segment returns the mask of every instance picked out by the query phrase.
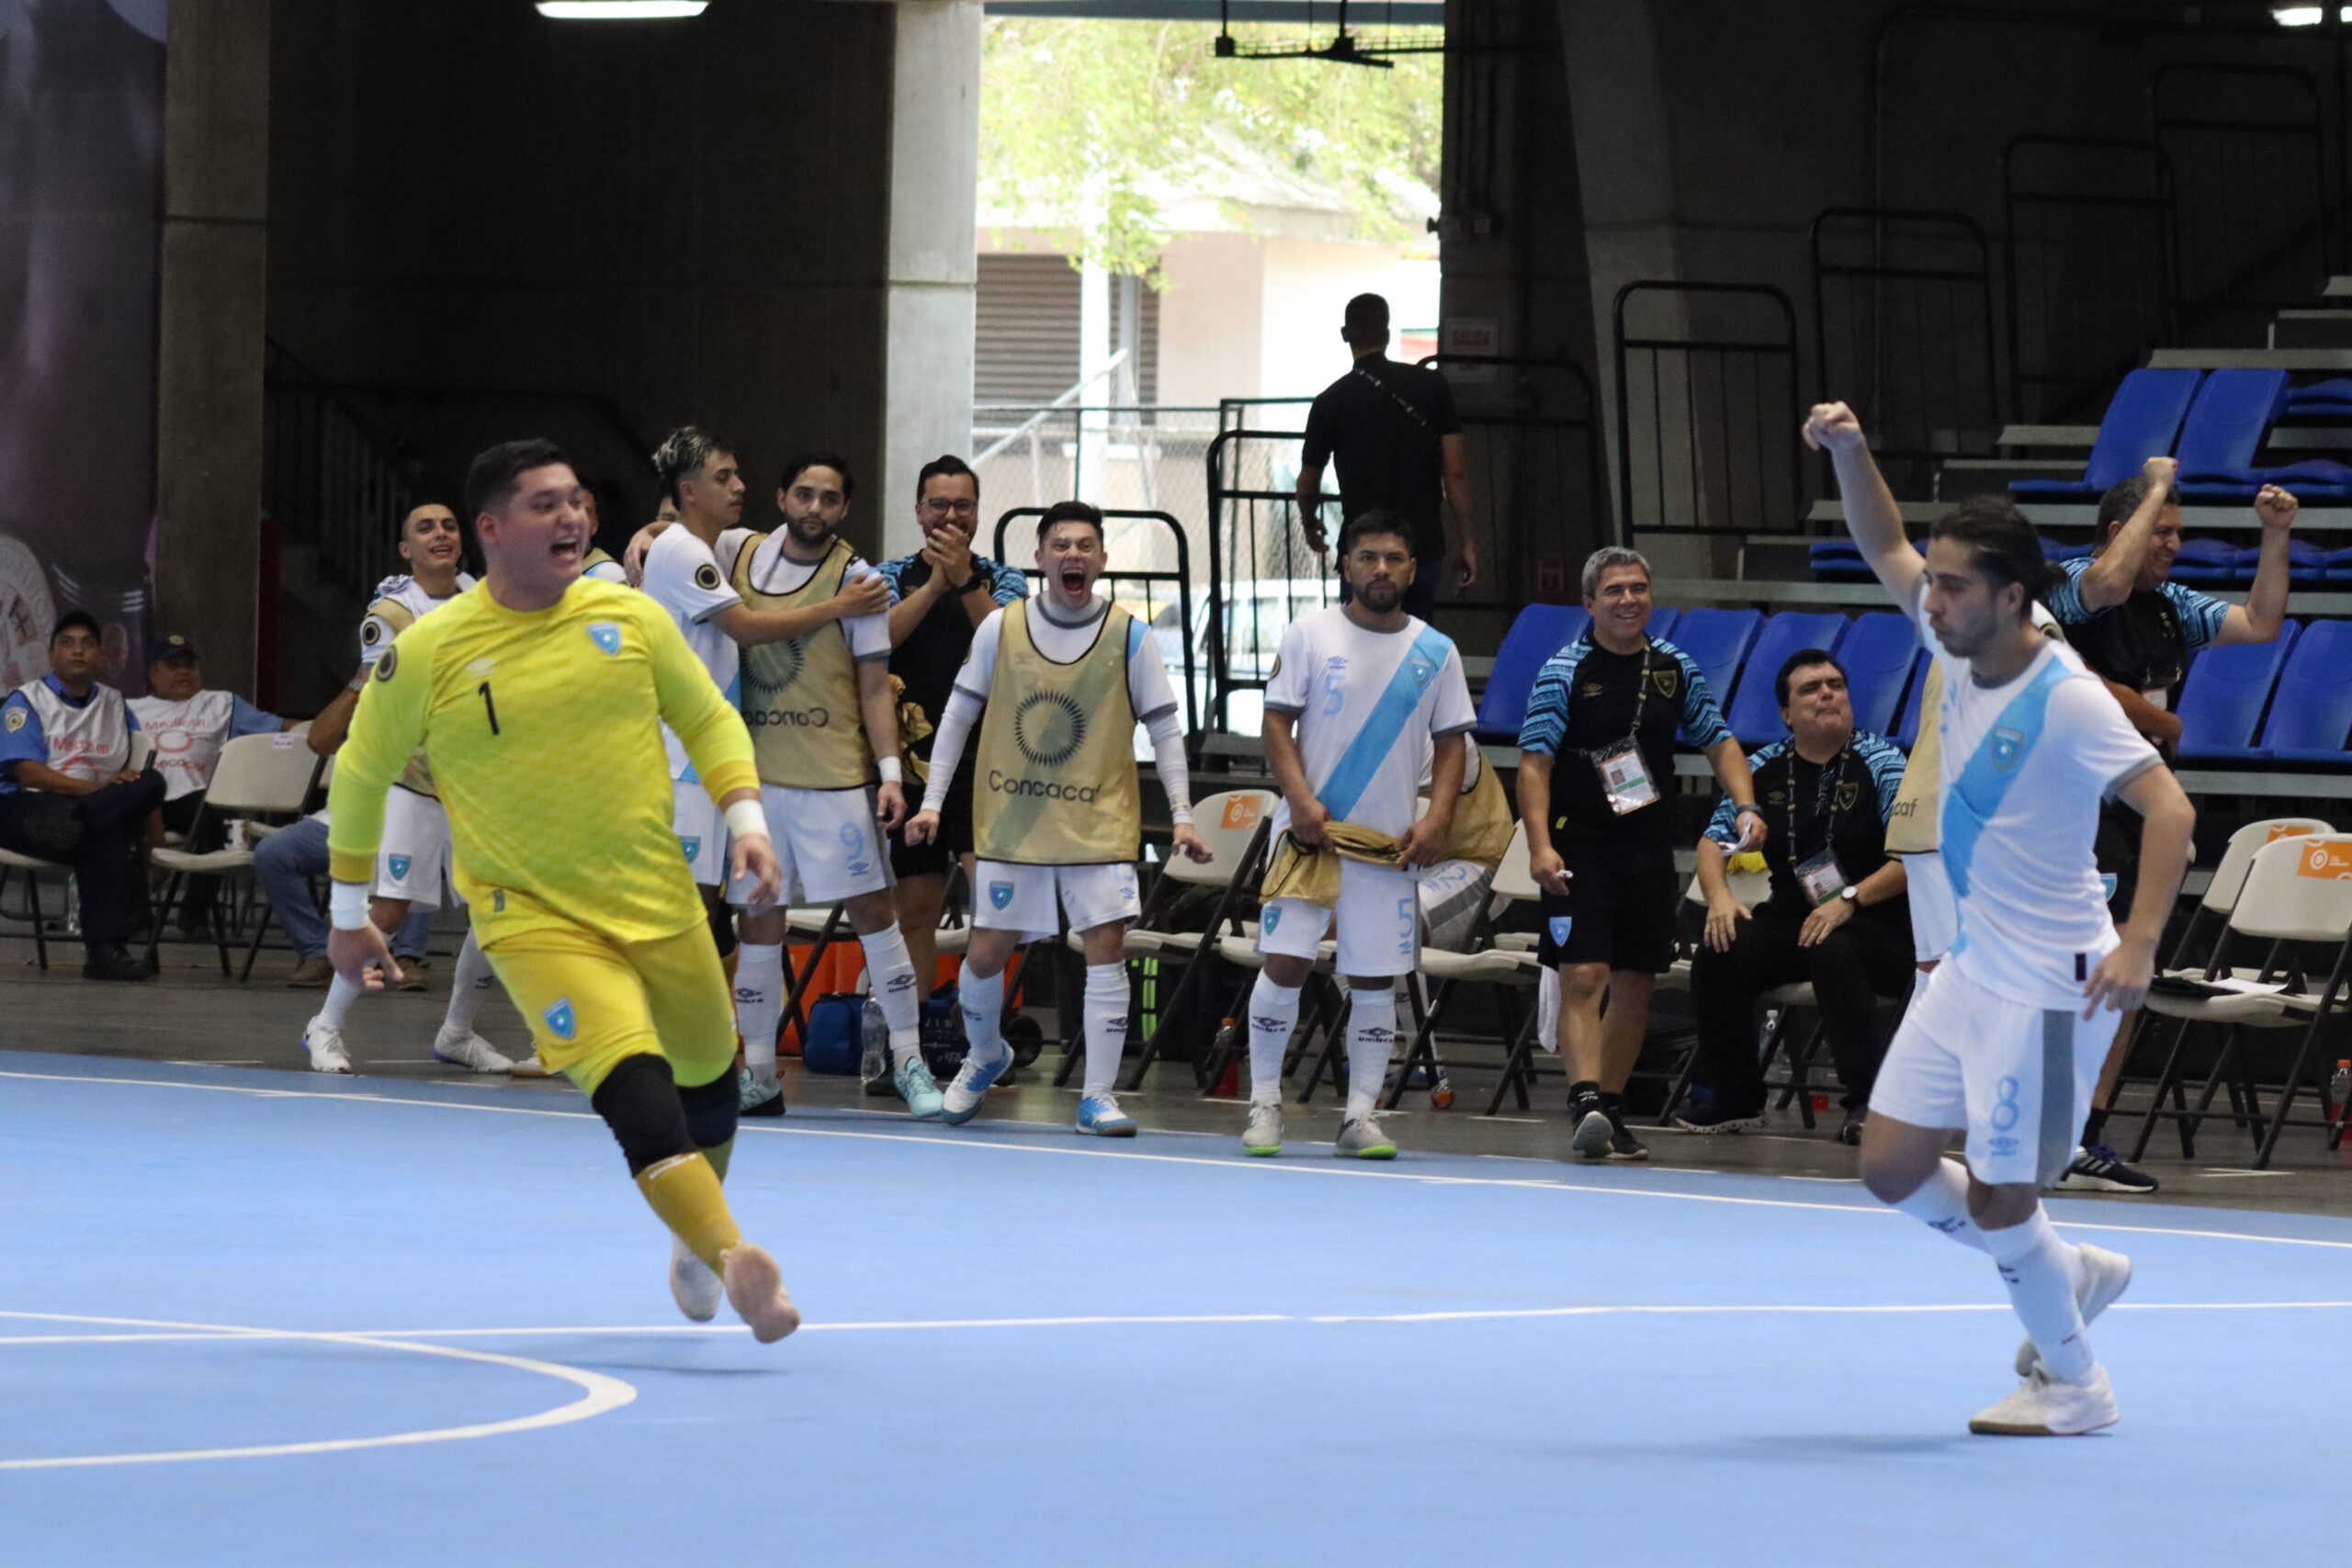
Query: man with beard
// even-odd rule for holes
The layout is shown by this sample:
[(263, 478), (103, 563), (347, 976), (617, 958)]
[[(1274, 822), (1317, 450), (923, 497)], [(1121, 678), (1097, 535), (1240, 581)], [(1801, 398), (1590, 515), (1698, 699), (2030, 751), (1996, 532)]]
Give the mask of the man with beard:
[[(1389, 1160), (1397, 1152), (1374, 1114), (1396, 1039), (1395, 978), (1416, 971), (1419, 956), (1417, 872), (1440, 860), (1463, 789), (1466, 739), (1476, 719), (1453, 642), (1403, 609), (1417, 575), (1412, 523), (1400, 513), (1374, 510), (1352, 517), (1338, 541), (1350, 601), (1303, 615), (1285, 631), (1265, 694), (1264, 748), (1282, 793), (1269, 830), (1276, 849), (1264, 886), (1258, 949), (1264, 962), (1248, 1005), (1252, 1100), (1242, 1142), (1248, 1154), (1271, 1156), (1283, 1147), (1282, 1066), (1306, 985), (1326, 935), (1336, 922), (1337, 966), (1350, 985), (1347, 1100), (1334, 1150), (1342, 1156)], [(1415, 820), (1419, 783), (1427, 769), (1430, 807)]]
[[(896, 920), (880, 830), (897, 827), (905, 816), (896, 708), (887, 667), (890, 633), (885, 614), (848, 616), (797, 637), (748, 646), (741, 654), (741, 708), (753, 739), (766, 821), (781, 863), (787, 901), (797, 880), (808, 905), (840, 904), (864, 951), (873, 995), (888, 1023), (894, 1085), (917, 1120), (937, 1119), (942, 1097), (919, 1049), (922, 988)], [(775, 502), (786, 526), (748, 539), (736, 554), (730, 584), (749, 611), (788, 614), (831, 601), (851, 583), (877, 580), (840, 533), (854, 497), (854, 480), (845, 458), (818, 451), (787, 462)], [(780, 909), (738, 916), (741, 951), (735, 982), (746, 1058), (740, 1092), (745, 1114), (775, 1114), (784, 1103), (775, 1073), (787, 916)], [(739, 884), (729, 897), (741, 909), (745, 891)]]
[(1054, 934), (1065, 916), (1083, 945), (1085, 1067), (1075, 1131), (1096, 1136), (1135, 1136), (1137, 1124), (1120, 1109), (1113, 1089), (1125, 1045), (1130, 991), (1124, 953), (1125, 925), (1141, 913), (1135, 863), (1140, 851), (1141, 801), (1132, 742), (1136, 723), (1147, 726), (1171, 813), (1173, 851), (1204, 863), (1211, 855), (1192, 825), (1188, 774), (1177, 700), (1144, 624), (1092, 592), (1106, 565), (1101, 512), (1081, 501), (1050, 506), (1039, 522), (1037, 561), (1047, 581), (1045, 594), (994, 612), (981, 624), (940, 722), (922, 809), (906, 828), (910, 845), (932, 841), (967, 739), (978, 728), (974, 926), (959, 992), (969, 1046), (964, 1066), (946, 1091), (943, 1120), (957, 1125), (976, 1115), (986, 1092), (1013, 1059), (1001, 1032), (1006, 964), (1020, 942)]

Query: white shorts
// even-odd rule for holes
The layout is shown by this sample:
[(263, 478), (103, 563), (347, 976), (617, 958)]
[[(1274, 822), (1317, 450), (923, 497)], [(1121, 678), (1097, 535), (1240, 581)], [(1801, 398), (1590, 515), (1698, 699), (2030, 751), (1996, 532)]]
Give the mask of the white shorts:
[(1329, 914), (1318, 906), (1299, 899), (1279, 898), (1268, 902), (1261, 911), (1257, 947), (1261, 954), (1280, 954), (1313, 960), (1332, 923), (1338, 927), (1337, 972), (1351, 977), (1391, 977), (1415, 972), (1419, 957), (1419, 903), (1417, 880), (1408, 872), (1341, 859), (1340, 904)]
[(442, 890), (451, 860), (451, 838), (445, 807), (436, 799), (397, 785), (388, 790), (374, 897), (408, 901), (413, 909), (437, 909), (442, 902)]
[(1906, 872), (1907, 899), (1917, 962), (1939, 962), (1949, 953), (1957, 932), (1957, 905), (1939, 852), (1906, 853), (1899, 857)]
[(1126, 863), (1055, 866), (978, 861), (975, 864), (972, 920), (977, 927), (1020, 931), (1025, 941), (1042, 940), (1058, 933), (1064, 913), (1070, 930), (1080, 932), (1107, 923), (1130, 921), (1140, 917), (1141, 903), (1135, 866)]
[(701, 781), (673, 781), (673, 827), (696, 886), (703, 887), (717, 886), (725, 880), (729, 859), (729, 836), (721, 815)]
[[(828, 906), (860, 894), (886, 889), (890, 886), (889, 863), (876, 827), (875, 796), (869, 788), (819, 790), (762, 784), (762, 805), (783, 874), (783, 902)], [(729, 902), (740, 908), (749, 903), (751, 884), (739, 878), (729, 886)]]
[(1928, 1128), (1966, 1128), (1966, 1164), (1983, 1183), (2048, 1185), (2070, 1164), (2120, 1014), (2103, 1009), (2086, 1021), (2078, 1007), (2050, 1009), (2000, 996), (1981, 987), (1949, 962), (1925, 979), (1888, 1048), (1869, 1102), (1872, 1113)]

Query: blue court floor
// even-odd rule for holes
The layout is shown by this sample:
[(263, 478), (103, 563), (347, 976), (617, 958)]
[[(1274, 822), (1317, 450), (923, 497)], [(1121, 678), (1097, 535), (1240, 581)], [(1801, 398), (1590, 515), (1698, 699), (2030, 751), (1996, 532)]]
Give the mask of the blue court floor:
[(2017, 1330), (1990, 1264), (1871, 1204), (1851, 1183), (1408, 1155), (1389, 1168), (1338, 1164), (1320, 1145), (1246, 1161), (1227, 1138), (1166, 1134), (1111, 1146), (1039, 1126), (926, 1129), (892, 1116), (814, 1112), (746, 1128), (729, 1189), (747, 1232), (777, 1252), (809, 1326), (777, 1348), (680, 1320), (665, 1291), (666, 1245), (600, 1125), (570, 1096), (0, 1053), (0, 1562), (8, 1564), (1951, 1564), (2319, 1562), (2340, 1551), (2346, 1405), (2352, 1405), (2352, 1221), (2193, 1209), (2054, 1203), (2062, 1224), (2135, 1258), (2135, 1288), (2094, 1335), (2125, 1416), (2110, 1435), (2066, 1441), (1971, 1438), (1965, 1418), (2007, 1390)]

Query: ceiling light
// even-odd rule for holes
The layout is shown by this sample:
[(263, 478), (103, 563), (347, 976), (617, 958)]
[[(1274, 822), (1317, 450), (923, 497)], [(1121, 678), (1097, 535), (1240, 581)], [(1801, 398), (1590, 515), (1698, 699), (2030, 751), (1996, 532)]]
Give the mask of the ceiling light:
[[(2273, 7), (2272, 14), (2276, 24), (2287, 28), (2312, 27), (2320, 25), (2324, 20), (2324, 7), (2321, 6), (2283, 6)], [(2339, 20), (2352, 23), (2352, 6), (2344, 6), (2339, 13)]]
[(553, 19), (580, 20), (691, 18), (702, 15), (709, 0), (537, 0), (537, 9), (541, 16)]

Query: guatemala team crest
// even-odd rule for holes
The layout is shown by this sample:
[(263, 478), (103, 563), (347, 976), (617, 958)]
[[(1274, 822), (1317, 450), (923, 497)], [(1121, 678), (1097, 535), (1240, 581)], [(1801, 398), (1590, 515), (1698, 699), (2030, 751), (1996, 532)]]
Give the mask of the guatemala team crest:
[(413, 863), (411, 855), (393, 854), (387, 857), (389, 868), (394, 881), (406, 880)]
[(1278, 907), (1269, 904), (1261, 911), (1261, 929), (1268, 933), (1272, 933), (1276, 928), (1279, 922), (1281, 911)]
[(576, 1018), (569, 997), (559, 1000), (544, 1010), (543, 1017), (550, 1031), (559, 1038), (567, 1041), (572, 1040), (576, 1033)]
[(586, 629), (591, 641), (607, 657), (616, 656), (621, 645), (620, 629), (615, 621), (596, 621), (589, 624)]
[(1996, 771), (2006, 774), (2015, 770), (2023, 753), (2024, 736), (2021, 731), (2007, 728), (1996, 728), (1991, 738), (1991, 757)]
[(1573, 926), (1573, 917), (1551, 917), (1548, 921), (1549, 933), (1555, 946), (1564, 946), (1568, 939)]
[(1001, 881), (992, 881), (989, 886), (989, 895), (991, 905), (994, 908), (1001, 910), (1007, 908), (1012, 901), (1015, 890), (1012, 883)]
[(701, 842), (699, 836), (681, 836), (679, 840), (684, 858), (691, 863), (698, 857)]

